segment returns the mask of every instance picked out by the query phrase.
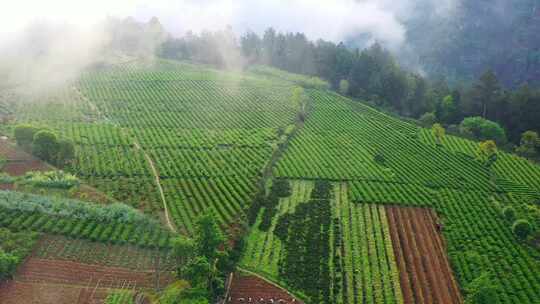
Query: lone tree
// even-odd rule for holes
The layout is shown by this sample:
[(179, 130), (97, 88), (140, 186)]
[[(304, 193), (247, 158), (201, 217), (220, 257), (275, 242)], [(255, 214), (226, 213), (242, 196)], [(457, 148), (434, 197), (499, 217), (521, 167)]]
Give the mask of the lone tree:
[(481, 76), (478, 82), (474, 85), (473, 90), (473, 102), (477, 112), (484, 118), (487, 118), (488, 113), (490, 108), (496, 101), (500, 96), (500, 90), (501, 90), (499, 82), (495, 74), (492, 70), (488, 70)]
[(62, 166), (66, 165), (69, 162), (74, 159), (75, 155), (75, 150), (73, 142), (69, 140), (65, 139), (60, 139), (58, 142), (58, 151), (56, 157), (56, 161), (57, 165)]
[(497, 148), (496, 143), (492, 140), (486, 140), (488, 141), (481, 142), (478, 147), (477, 154), (477, 159), (481, 161), (486, 167), (490, 168), (497, 159)]
[(520, 145), (516, 150), (519, 154), (528, 157), (533, 157), (537, 155), (537, 150), (536, 152), (537, 147), (540, 147), (540, 140), (537, 132), (531, 131), (527, 131), (523, 133), (521, 138)]
[(532, 229), (531, 225), (528, 221), (523, 219), (518, 219), (520, 220), (516, 220), (512, 226), (512, 230), (513, 232), (518, 238), (523, 239), (527, 238), (527, 237), (530, 233)]
[(432, 112), (425, 112), (419, 119), (419, 120), (422, 125), (426, 127), (432, 127), (433, 125), (436, 121), (436, 115)]
[(470, 304), (490, 304), (498, 302), (497, 290), (497, 286), (492, 283), (489, 273), (485, 272), (468, 284), (465, 289), (467, 294), (465, 303)]
[(181, 265), (178, 268), (178, 276), (183, 277), (182, 269), (184, 265), (188, 264), (191, 260), (196, 254), (195, 249), (195, 244), (193, 240), (189, 238), (182, 236), (178, 236), (172, 240), (172, 247), (173, 253), (177, 261), (178, 265)]
[(340, 94), (345, 95), (346, 95), (350, 92), (349, 91), (350, 86), (348, 81), (344, 79), (342, 79), (339, 83), (339, 90)]
[(434, 123), (432, 127), (432, 133), (436, 139), (436, 142), (438, 146), (442, 145), (442, 139), (443, 139), (445, 135), (445, 130), (443, 126), (442, 128), (442, 125), (438, 123)]
[(57, 157), (59, 149), (59, 144), (57, 136), (53, 133), (47, 130), (43, 130), (38, 132), (34, 135), (32, 146), (32, 153), (37, 157), (45, 161), (53, 163), (57, 160)]
[(18, 145), (25, 147), (29, 147), (32, 143), (34, 138), (34, 136), (39, 130), (39, 129), (33, 126), (29, 125), (19, 125), (15, 127), (14, 132), (14, 136), (16, 141)]
[(503, 144), (507, 142), (506, 134), (504, 130), (498, 123), (485, 119), (481, 117), (467, 117), (461, 122), (460, 127), (462, 133), (469, 134), (480, 140), (493, 140), (499, 144)]

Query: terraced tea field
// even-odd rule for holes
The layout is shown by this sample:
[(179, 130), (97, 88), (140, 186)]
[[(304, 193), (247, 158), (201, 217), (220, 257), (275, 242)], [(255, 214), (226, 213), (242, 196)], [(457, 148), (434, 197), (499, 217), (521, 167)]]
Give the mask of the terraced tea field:
[[(30, 212), (13, 201), (47, 201), (0, 191), (1, 225), (15, 229), (28, 229), (78, 239), (65, 248), (50, 238), (51, 251), (43, 250), (41, 255), (69, 261), (70, 252), (89, 248), (86, 240), (114, 246), (129, 245), (140, 250), (161, 250), (166, 261), (170, 238), (176, 233), (193, 234), (195, 219), (202, 213), (214, 211), (223, 229), (251, 222), (240, 266), (284, 287), (305, 303), (463, 303), (467, 285), (486, 271), (495, 286), (499, 303), (535, 303), (540, 293), (540, 253), (533, 243), (518, 239), (512, 232), (512, 222), (501, 214), (505, 207), (515, 208), (515, 217), (530, 220), (533, 230), (540, 231), (540, 167), (524, 159), (502, 152), (491, 170), (475, 159), (477, 143), (448, 135), (437, 145), (430, 131), (382, 113), (358, 101), (354, 101), (286, 73), (257, 71), (225, 72), (188, 64), (159, 60), (148, 62), (140, 60), (85, 72), (76, 82), (50, 94), (28, 98), (32, 107), (20, 100), (2, 101), (17, 119), (14, 123), (30, 123), (52, 129), (76, 143), (76, 160), (66, 168), (94, 187), (142, 211), (163, 223), (171, 223), (169, 231), (159, 225), (144, 227), (128, 221), (81, 219), (54, 213)], [(289, 184), (290, 194), (275, 197), (271, 186), (262, 196), (265, 182), (272, 179), (275, 184)], [(149, 260), (141, 257), (140, 268), (148, 267)], [(236, 298), (242, 298), (242, 292), (258, 293), (248, 289), (235, 293)], [(104, 255), (113, 264), (123, 262)]]

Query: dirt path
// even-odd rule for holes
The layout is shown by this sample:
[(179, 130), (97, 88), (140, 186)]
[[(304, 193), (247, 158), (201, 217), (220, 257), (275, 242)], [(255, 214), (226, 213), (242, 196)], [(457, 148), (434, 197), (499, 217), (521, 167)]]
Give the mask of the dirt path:
[[(165, 219), (167, 227), (173, 232), (177, 233), (177, 230), (170, 218), (166, 200), (159, 175), (158, 171), (152, 159), (140, 145), (134, 137), (129, 135), (129, 131), (122, 127), (116, 123), (113, 123), (119, 128), (124, 135), (131, 140), (136, 150), (141, 151), (149, 165), (161, 198), (165, 215)], [(99, 117), (105, 121), (111, 122), (111, 120), (106, 117), (93, 102), (86, 97), (78, 88), (74, 87), (73, 88), (81, 98), (87, 102), (90, 107)]]
[[(163, 205), (167, 227), (173, 232), (177, 233), (177, 230), (170, 218), (166, 200), (158, 171), (152, 159), (134, 138), (127, 136), (131, 138), (136, 149), (142, 152), (149, 165), (155, 180), (155, 182), (158, 188)], [(126, 130), (122, 129), (123, 133)]]
[(405, 304), (422, 303), (458, 304), (463, 303), (459, 288), (454, 278), (446, 253), (442, 237), (436, 226), (436, 217), (431, 209), (386, 206), (393, 247), (396, 254), (399, 271), (401, 286), (403, 291)]

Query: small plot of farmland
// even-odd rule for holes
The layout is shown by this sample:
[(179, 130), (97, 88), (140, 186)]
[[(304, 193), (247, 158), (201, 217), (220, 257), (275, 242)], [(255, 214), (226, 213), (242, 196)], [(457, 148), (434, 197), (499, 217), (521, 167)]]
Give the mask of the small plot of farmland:
[(49, 235), (42, 238), (34, 251), (34, 256), (41, 259), (71, 261), (113, 267), (120, 267), (138, 271), (154, 271), (157, 267), (161, 272), (174, 271), (175, 267), (175, 262), (169, 249), (161, 249), (143, 248), (131, 245), (118, 245), (68, 238), (61, 236), (55, 236)]
[(389, 206), (386, 209), (395, 254), (399, 270), (401, 286), (403, 291), (404, 303), (437, 303), (458, 304), (463, 302), (460, 293), (459, 288), (453, 276), (446, 254), (446, 248), (443, 240), (439, 232), (440, 226), (433, 211), (429, 209), (393, 207)]
[(256, 303), (278, 303), (283, 304), (296, 303), (301, 304), (303, 303), (283, 289), (256, 276), (251, 275), (235, 274), (230, 285), (230, 291), (226, 300), (225, 304)]

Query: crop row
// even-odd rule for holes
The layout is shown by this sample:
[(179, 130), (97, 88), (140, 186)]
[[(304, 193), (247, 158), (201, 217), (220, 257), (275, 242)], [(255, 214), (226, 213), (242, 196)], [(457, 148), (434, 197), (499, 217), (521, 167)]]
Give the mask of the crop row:
[[(498, 158), (493, 167), (494, 171), (498, 176), (528, 187), (536, 192), (540, 192), (540, 167), (525, 159), (505, 152), (499, 151)], [(471, 140), (449, 135), (446, 135), (441, 141), (443, 147), (447, 150), (454, 153), (466, 155), (470, 157), (476, 157), (476, 152), (479, 144)], [(431, 145), (435, 145), (435, 139), (429, 130), (423, 129), (420, 135), (421, 140)]]
[(194, 222), (198, 216), (207, 212), (214, 212), (220, 223), (224, 227), (237, 221), (242, 215), (248, 203), (251, 202), (253, 194), (255, 191), (255, 182), (244, 176), (230, 176), (219, 178), (201, 178), (179, 179), (163, 179), (162, 184), (170, 213), (175, 222), (180, 225), (183, 230), (188, 233), (192, 233), (194, 228)]
[(414, 184), (432, 187), (443, 187), (459, 189), (491, 190), (495, 188), (489, 183), (489, 171), (473, 158), (450, 153), (438, 148), (424, 143), (417, 138), (416, 128), (385, 115), (353, 101), (324, 92), (310, 91), (313, 109), (304, 127), (292, 141), (283, 157), (278, 163), (276, 172), (279, 177), (316, 179), (321, 178), (336, 180), (362, 180)]
[(493, 198), (487, 193), (469, 191), (465, 192), (454, 190), (440, 190), (435, 199), (435, 205), (440, 214), (445, 215), (445, 224), (444, 235), (448, 242), (448, 253), (461, 286), (471, 281), (488, 268), (494, 275), (493, 279), (499, 288), (500, 303), (533, 303), (537, 300), (540, 293), (540, 265), (536, 249), (520, 244), (513, 235), (507, 224), (501, 217), (493, 203)]
[(167, 270), (171, 271), (175, 269), (176, 262), (172, 254), (172, 251), (167, 248), (142, 248), (137, 246), (108, 244), (79, 239), (74, 239), (61, 236), (48, 235), (43, 237), (39, 244), (34, 250), (34, 255), (39, 258), (45, 259), (74, 261), (89, 264), (117, 267), (121, 267), (139, 271), (146, 271), (155, 269), (157, 266), (161, 270)]
[(107, 242), (115, 244), (131, 244), (143, 247), (165, 247), (169, 246), (170, 234), (164, 230), (155, 228), (151, 228), (139, 225), (109, 222), (100, 222), (93, 220), (85, 220), (56, 216), (52, 216), (48, 214), (33, 212), (16, 211), (4, 209), (0, 209), (0, 226), (9, 228), (14, 231), (20, 231), (27, 230), (62, 235), (74, 238), (80, 238), (94, 241)]
[[(320, 216), (327, 217), (331, 224), (327, 232), (328, 254), (320, 253), (324, 259), (320, 267), (329, 269), (328, 285), (329, 293), (329, 303), (403, 303), (397, 267), (395, 260), (384, 207), (372, 205), (358, 205), (349, 200), (347, 186), (343, 183), (335, 183), (331, 189), (330, 214), (322, 212)], [(293, 238), (301, 238), (301, 234), (293, 223), (299, 205), (309, 202), (309, 208), (315, 208), (317, 200), (309, 201), (315, 182), (303, 181), (293, 181), (291, 197), (281, 198), (276, 214), (268, 231), (263, 231), (258, 228), (261, 222), (264, 209), (262, 209), (257, 220), (249, 234), (241, 264), (244, 267), (265, 275), (291, 287), (291, 283), (287, 279), (287, 274), (297, 268), (283, 270), (283, 266), (290, 265), (283, 259), (292, 258), (290, 250), (297, 252), (301, 246), (287, 249), (287, 245), (279, 238), (284, 220), (293, 226), (289, 232)], [(321, 248), (313, 242), (308, 247), (307, 259)], [(298, 281), (302, 275), (298, 274), (295, 277)]]

